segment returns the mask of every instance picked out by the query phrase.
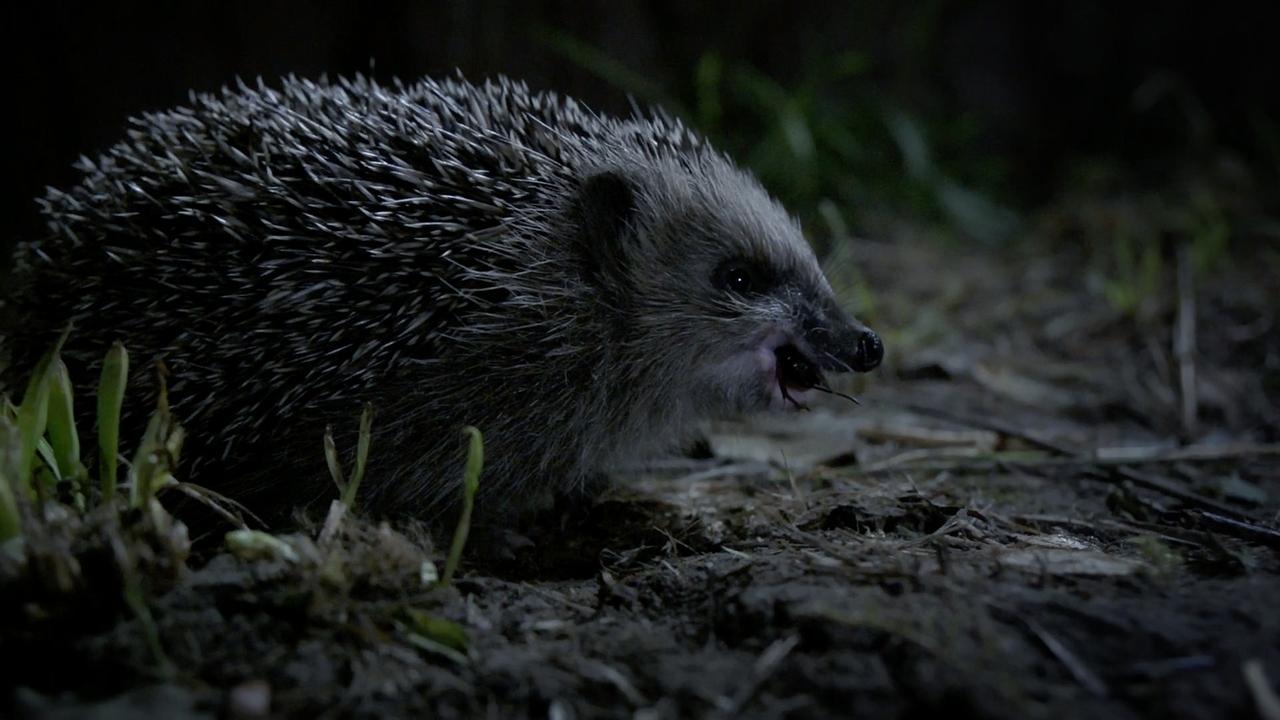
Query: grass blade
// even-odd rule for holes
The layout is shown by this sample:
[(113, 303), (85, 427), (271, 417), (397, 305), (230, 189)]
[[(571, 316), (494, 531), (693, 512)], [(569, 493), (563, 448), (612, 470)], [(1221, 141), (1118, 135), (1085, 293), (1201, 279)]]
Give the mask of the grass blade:
[(82, 466), (80, 460), (80, 441), (75, 423), (73, 393), (68, 370), (64, 362), (59, 358), (55, 358), (51, 369), (51, 378), (47, 425), (48, 438), (57, 472), (62, 477), (79, 479), (79, 470)]
[(350, 508), (354, 507), (357, 492), (364, 476), (371, 440), (371, 429), (373, 409), (371, 403), (366, 403), (363, 410), (360, 423), (357, 452), (352, 478), (342, 492), (342, 502)]
[(44, 485), (40, 490), (47, 495), (49, 490), (64, 478), (63, 477), (54, 454), (53, 448), (49, 441), (44, 436), (37, 440), (37, 455), (41, 460), (49, 480)]
[(110, 542), (123, 583), (123, 597), (138, 623), (142, 638), (152, 657), (158, 671), (164, 678), (173, 674), (173, 666), (164, 651), (161, 642), (159, 630), (147, 602), (143, 580), (138, 570), (136, 557), (130, 552), (117, 528), (110, 536)]
[(18, 451), (17, 481), (26, 493), (33, 493), (33, 473), (39, 445), (45, 433), (47, 422), (51, 378), (49, 370), (57, 352), (56, 349), (42, 358), (32, 375), (17, 414), (17, 422), (20, 440)]
[(445, 586), (449, 585), (458, 565), (468, 537), (475, 496), (479, 486), (479, 480), (483, 465), (483, 438), (479, 430), (472, 426), (463, 427), (463, 433), (469, 436), (468, 454), (464, 473), (463, 500), (462, 514), (454, 534), (441, 583)]
[(0, 415), (0, 543), (21, 535), (21, 518), (17, 504), (17, 464), (20, 442), (20, 434), (15, 421), (5, 413)]
[(323, 440), (325, 457), (329, 472), (339, 491), (341, 496), (345, 496), (347, 487), (333, 436), (332, 426), (326, 426)]
[(156, 407), (151, 416), (129, 471), (130, 483), (130, 506), (136, 508), (147, 506), (159, 488), (174, 480), (172, 473), (176, 468), (177, 456), (183, 442), (184, 432), (173, 422), (167, 395), (166, 369), (162, 362), (156, 364), (158, 392)]
[(153, 480), (162, 471), (159, 450), (163, 442), (162, 438), (165, 431), (165, 421), (158, 410), (150, 418), (133, 460), (129, 468), (129, 507), (140, 508), (153, 495)]
[(46, 461), (58, 481), (67, 480), (72, 484), (72, 502), (78, 510), (83, 511), (86, 506), (88, 472), (81, 459), (81, 449), (74, 409), (74, 389), (65, 363), (58, 357), (51, 368), (52, 373), (47, 424), (47, 436), (52, 458)]
[(119, 430), (123, 398), (128, 376), (128, 354), (121, 342), (116, 342), (108, 352), (103, 365), (98, 391), (97, 405), (101, 492), (103, 502), (109, 502), (116, 495), (119, 454)]

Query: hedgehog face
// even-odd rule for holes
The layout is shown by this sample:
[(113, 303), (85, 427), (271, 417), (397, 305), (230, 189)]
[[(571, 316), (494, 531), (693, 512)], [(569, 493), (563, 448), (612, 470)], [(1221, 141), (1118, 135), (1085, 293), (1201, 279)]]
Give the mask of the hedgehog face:
[(719, 227), (716, 235), (696, 239), (687, 259), (681, 285), (692, 290), (679, 305), (688, 325), (686, 335), (705, 339), (691, 344), (690, 369), (703, 378), (709, 415), (733, 414), (764, 409), (802, 409), (815, 389), (828, 390), (824, 372), (869, 371), (878, 365), (883, 353), (877, 336), (840, 310), (812, 252), (792, 223), (774, 223), (769, 227), (730, 220), (731, 228)]
[[(722, 161), (712, 158), (699, 173), (668, 167), (652, 178), (622, 179), (612, 173), (595, 188), (594, 207), (614, 224), (596, 220), (595, 232), (620, 239), (602, 244), (591, 266), (611, 277), (613, 287), (624, 287), (625, 297), (618, 305), (628, 309), (627, 332), (637, 358), (643, 358), (654, 386), (668, 389), (662, 402), (684, 404), (687, 416), (720, 417), (767, 409), (803, 408), (813, 389), (827, 389), (823, 372), (869, 371), (881, 362), (880, 338), (840, 310), (816, 259), (794, 220), (751, 179)], [(655, 363), (653, 348), (661, 348), (660, 361)]]

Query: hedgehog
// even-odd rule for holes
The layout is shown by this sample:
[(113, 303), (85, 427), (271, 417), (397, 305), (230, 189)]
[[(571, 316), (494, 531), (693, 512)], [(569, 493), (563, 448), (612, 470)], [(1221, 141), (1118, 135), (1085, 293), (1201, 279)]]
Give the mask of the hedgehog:
[(480, 428), (487, 447), (480, 507), (514, 508), (541, 496), (597, 486), (612, 470), (681, 447), (705, 419), (803, 407), (829, 373), (868, 372), (881, 362), (883, 348), (877, 335), (842, 311), (798, 223), (746, 172), (675, 118), (655, 109), (622, 119), (598, 114), (570, 98), (501, 77), (475, 85), (461, 77), (384, 84), (365, 77), (317, 81), (288, 77), (275, 88), (260, 81), (189, 97), (188, 105), (131, 119), (127, 137), (94, 160), (80, 158), (78, 185), (48, 191), (39, 204), (48, 232), (17, 247), (7, 299), (10, 371), (31, 366), (61, 328), (75, 328), (62, 351), (73, 371), (86, 378), (111, 342), (122, 339), (134, 357), (134, 387), (154, 387), (149, 360), (164, 360), (173, 410), (188, 430), (187, 477), (251, 502), (257, 492), (303, 506), (329, 492), (321, 441), (325, 426), (350, 427), (365, 401), (376, 409), (372, 452), (361, 502), (376, 510), (429, 517), (459, 496), (464, 450), (459, 427)]

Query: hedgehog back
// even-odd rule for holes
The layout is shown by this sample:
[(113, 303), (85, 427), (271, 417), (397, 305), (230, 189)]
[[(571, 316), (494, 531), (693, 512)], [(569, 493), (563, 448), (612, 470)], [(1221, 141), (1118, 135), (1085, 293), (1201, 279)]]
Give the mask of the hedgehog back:
[[(188, 106), (133, 119), (127, 138), (95, 160), (80, 159), (81, 182), (65, 191), (51, 189), (41, 203), (50, 234), (19, 246), (10, 303), (10, 385), (69, 322), (75, 329), (64, 353), (79, 378), (89, 378), (110, 341), (122, 339), (134, 354), (134, 387), (154, 388), (149, 361), (163, 358), (169, 367), (173, 407), (209, 456), (235, 460), (249, 448), (319, 460), (322, 424), (355, 417), (360, 399), (372, 399), (383, 416), (386, 460), (402, 447), (437, 447), (412, 438), (479, 415), (508, 437), (509, 446), (534, 442), (532, 427), (502, 424), (508, 414), (486, 402), (551, 402), (564, 388), (549, 388), (530, 363), (550, 357), (565, 358), (565, 372), (591, 372), (590, 347), (599, 330), (584, 319), (596, 311), (590, 289), (572, 276), (567, 237), (574, 233), (566, 205), (585, 169), (621, 155), (633, 163), (701, 151), (701, 142), (681, 125), (661, 118), (617, 120), (596, 116), (574, 101), (503, 79), (476, 86), (459, 79), (384, 87), (365, 79), (314, 82), (290, 78), (279, 88), (240, 86), (214, 95), (192, 94)], [(579, 459), (567, 445), (512, 459), (544, 465), (561, 452), (568, 473)], [(469, 373), (476, 379), (422, 386), (421, 379)], [(135, 420), (147, 408), (146, 393), (130, 398)], [(469, 406), (433, 420), (423, 415)]]

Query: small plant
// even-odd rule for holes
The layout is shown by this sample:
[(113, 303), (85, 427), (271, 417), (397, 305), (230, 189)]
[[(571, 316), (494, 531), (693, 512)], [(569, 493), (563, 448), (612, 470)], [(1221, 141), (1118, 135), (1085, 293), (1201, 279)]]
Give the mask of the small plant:
[(128, 354), (123, 345), (117, 341), (110, 349), (105, 359), (101, 373), (97, 401), (98, 420), (99, 470), (102, 498), (115, 497), (117, 484), (119, 427), (128, 372), (129, 361)]
[[(0, 419), (0, 541), (20, 536), (23, 503), (65, 500), (81, 514), (88, 509), (91, 497), (88, 466), (83, 462), (81, 439), (76, 424), (73, 384), (60, 352), (67, 336), (66, 332), (37, 365), (27, 385), (21, 404), (15, 407), (6, 397)], [(159, 365), (157, 376), (159, 390), (156, 409), (149, 421), (133, 460), (128, 465), (129, 508), (147, 508), (161, 487), (179, 484), (174, 475), (185, 433), (170, 412), (163, 365)], [(106, 354), (99, 383), (97, 400), (98, 504), (109, 505), (118, 497), (118, 480), (120, 460), (119, 433), (130, 356), (123, 345), (117, 342)], [(182, 487), (192, 493), (191, 485)]]
[[(0, 477), (0, 540), (17, 535), (20, 501), (55, 499), (59, 483), (69, 483), (72, 503), (80, 512), (86, 510), (88, 471), (81, 458), (81, 443), (75, 420), (74, 393), (68, 370), (59, 353), (66, 338), (66, 332), (53, 349), (43, 357), (32, 374), (20, 405), (15, 407), (5, 398), (4, 426), (0, 433)], [(118, 343), (109, 352), (105, 361), (98, 402), (100, 497), (105, 501), (115, 496), (118, 458), (119, 422), (128, 363), (127, 351)]]
[(87, 470), (81, 461), (79, 436), (74, 421), (74, 397), (68, 369), (60, 358), (55, 358), (51, 368), (50, 390), (46, 431), (50, 453), (46, 456), (46, 463), (54, 473), (57, 480), (72, 483), (76, 508), (82, 510), (85, 506), (84, 484), (87, 479)]
[(147, 506), (161, 487), (178, 483), (172, 472), (176, 467), (186, 432), (174, 421), (169, 407), (166, 378), (166, 370), (162, 364), (157, 366), (157, 382), (159, 389), (156, 408), (149, 421), (134, 459), (129, 468), (130, 507), (139, 508)]
[[(40, 360), (28, 383), (21, 404), (15, 407), (6, 396), (3, 402), (3, 424), (0, 428), (0, 503), (0, 542), (22, 537), (21, 504), (50, 496), (63, 473), (59, 461), (70, 473), (78, 463), (78, 442), (70, 409), (70, 386), (58, 353), (67, 336), (65, 331), (53, 349)], [(46, 437), (51, 413), (57, 427)], [(50, 404), (58, 406), (50, 412)]]
[(366, 403), (362, 411), (357, 444), (357, 451), (351, 478), (349, 482), (344, 477), (331, 426), (326, 427), (324, 438), (325, 457), (331, 476), (338, 488), (341, 502), (348, 508), (354, 508), (357, 493), (364, 476), (371, 440), (371, 431), (373, 410), (371, 404)]
[[(122, 589), (124, 605), (135, 615), (159, 670), (167, 675), (171, 668), (160, 643), (158, 631), (146, 602), (148, 583), (139, 563), (161, 561), (174, 573), (183, 566), (189, 548), (185, 527), (171, 518), (155, 498), (157, 490), (168, 485), (183, 486), (173, 477), (184, 434), (170, 413), (163, 366), (158, 369), (159, 392), (157, 405), (128, 470), (129, 503), (121, 503), (117, 482), (120, 459), (119, 429), (129, 365), (127, 350), (118, 342), (106, 354), (99, 384), (97, 409), (99, 490), (96, 497), (100, 512), (88, 513), (92, 490), (76, 423), (73, 384), (60, 354), (67, 332), (37, 364), (18, 407), (5, 398), (0, 416), (0, 543), (40, 584), (67, 593), (89, 581), (81, 569), (83, 560), (49, 538), (68, 533), (89, 533), (109, 546)], [(125, 507), (142, 511), (141, 521), (125, 521), (119, 510)], [(150, 549), (140, 556), (137, 544), (144, 543)], [(23, 508), (36, 505), (42, 511), (25, 513)], [(49, 512), (68, 505), (73, 511)], [(159, 555), (154, 551), (161, 546), (168, 551)]]
[(364, 477), (371, 440), (371, 433), (373, 409), (371, 403), (366, 403), (362, 411), (358, 435), (356, 456), (350, 481), (345, 478), (331, 425), (326, 427), (324, 437), (324, 449), (326, 461), (330, 474), (339, 492), (339, 498), (331, 502), (328, 513), (319, 537), (322, 544), (327, 544), (337, 533), (346, 514), (354, 508), (358, 491)]
[[(319, 535), (320, 545), (327, 545), (337, 534), (344, 518), (353, 509), (357, 492), (363, 479), (371, 440), (372, 406), (366, 403), (361, 418), (357, 449), (351, 480), (345, 478), (331, 426), (326, 428), (324, 439), (325, 455), (329, 471), (340, 493), (340, 498), (332, 502)], [(484, 462), (483, 435), (474, 426), (466, 426), (461, 430), (468, 439), (468, 448), (463, 479), (462, 513), (453, 535), (444, 571), (437, 582), (441, 586), (449, 586), (456, 571), (469, 535), (475, 499)], [(239, 531), (227, 534), (228, 543), (242, 543), (250, 540), (270, 542), (270, 535), (260, 539), (252, 536), (263, 534)], [(434, 570), (431, 574), (434, 582)]]
[[(40, 360), (28, 383), (21, 405), (12, 409), (16, 423), (19, 439), (17, 447), (16, 474), (12, 480), (16, 482), (16, 490), (31, 498), (46, 495), (56, 478), (57, 473), (40, 473), (45, 482), (36, 477), (36, 462), (42, 443), (47, 447), (45, 436), (49, 410), (49, 400), (56, 375), (53, 369), (58, 359), (58, 353), (67, 336), (65, 332), (53, 349)], [(7, 410), (11, 407), (6, 400)]]
[(1110, 263), (1111, 273), (1105, 278), (1103, 288), (1107, 300), (1116, 311), (1131, 317), (1139, 316), (1145, 308), (1158, 297), (1165, 272), (1161, 245), (1157, 237), (1133, 234), (1122, 230), (1115, 235), (1110, 246)]
[(479, 486), (479, 480), (483, 467), (483, 438), (481, 432), (473, 426), (465, 426), (462, 432), (469, 437), (468, 454), (464, 472), (462, 513), (454, 534), (441, 583), (444, 587), (449, 585), (456, 570), (468, 538), (475, 497)]

